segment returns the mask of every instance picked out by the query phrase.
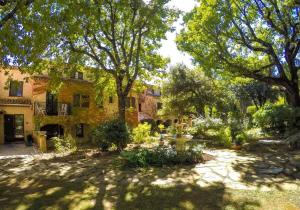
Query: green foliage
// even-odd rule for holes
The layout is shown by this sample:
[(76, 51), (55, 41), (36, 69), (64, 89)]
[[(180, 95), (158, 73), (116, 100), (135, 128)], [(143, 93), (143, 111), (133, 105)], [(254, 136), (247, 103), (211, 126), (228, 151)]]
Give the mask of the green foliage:
[(198, 118), (193, 121), (193, 127), (190, 128), (189, 131), (194, 137), (195, 138), (209, 139), (211, 140), (211, 144), (217, 146), (228, 147), (231, 145), (232, 141), (232, 129), (227, 125), (220, 119), (216, 118), (211, 118), (207, 117), (209, 118)]
[(181, 151), (177, 151), (172, 147), (156, 147), (152, 149), (146, 149), (146, 148), (138, 150), (128, 151), (121, 152), (121, 156), (125, 159), (128, 166), (135, 167), (160, 166), (166, 165), (187, 164), (193, 164), (198, 163), (203, 161), (203, 146), (198, 144), (187, 146), (185, 150)]
[(101, 124), (93, 130), (92, 135), (92, 141), (98, 145), (101, 149), (106, 150), (110, 148), (111, 148), (114, 144), (119, 151), (120, 151), (124, 149), (129, 141), (130, 141), (130, 137), (127, 125), (123, 121), (116, 119), (115, 120), (107, 121)]
[(181, 115), (180, 116), (191, 114), (195, 114), (204, 116), (204, 111), (205, 105), (209, 104), (211, 106), (219, 104), (219, 103), (223, 97), (221, 97), (222, 93), (219, 88), (215, 88), (218, 86), (217, 81), (211, 79), (205, 76), (200, 68), (190, 69), (185, 66), (181, 64), (179, 64), (170, 68), (170, 72), (166, 81), (164, 81), (162, 90), (163, 96), (162, 101), (164, 105), (163, 109), (161, 110), (161, 114)]
[(172, 135), (176, 135), (177, 134), (177, 130), (175, 125), (173, 124), (167, 128), (167, 133), (171, 134)]
[(295, 126), (297, 113), (297, 109), (294, 108), (290, 106), (286, 105), (267, 104), (259, 110), (253, 115), (254, 119), (254, 122), (264, 131), (270, 134), (275, 134), (279, 132), (279, 133), (283, 134), (288, 128), (293, 128), (291, 127)]
[(137, 127), (133, 129), (132, 134), (132, 138), (134, 143), (139, 143), (137, 144), (144, 143), (149, 143), (151, 140), (151, 125), (147, 123), (140, 123)]
[(259, 1), (252, 0), (238, 1), (230, 1), (200, 0), (198, 6), (184, 18), (186, 26), (177, 37), (177, 42), (180, 49), (190, 54), (196, 63), (200, 64), (207, 73), (216, 77), (229, 75), (236, 76), (241, 76), (261, 81), (271, 85), (275, 85), (283, 87), (285, 92), (288, 96), (290, 104), (296, 106), (300, 106), (299, 87), (299, 80), (297, 74), (298, 68), (295, 64), (298, 56), (283, 56), (286, 55), (297, 55), (300, 49), (290, 46), (298, 43), (297, 37), (299, 33), (297, 24), (299, 20), (298, 7), (286, 4), (286, 1), (275, 1), (271, 0)]
[(247, 135), (245, 134), (247, 133), (242, 132), (238, 134), (237, 134), (235, 138), (235, 144), (237, 145), (241, 145), (247, 141), (248, 139)]
[(71, 135), (67, 135), (67, 136), (62, 138), (58, 137), (53, 137), (49, 140), (53, 142), (53, 143), (55, 151), (61, 153), (71, 151), (75, 151), (77, 148), (76, 141)]

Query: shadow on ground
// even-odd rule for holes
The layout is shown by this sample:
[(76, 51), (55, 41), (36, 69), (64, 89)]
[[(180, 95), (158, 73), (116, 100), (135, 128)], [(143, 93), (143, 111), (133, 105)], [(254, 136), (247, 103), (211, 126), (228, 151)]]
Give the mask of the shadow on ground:
[(238, 198), (233, 198), (231, 192), (227, 190), (223, 183), (211, 183), (211, 185), (206, 187), (201, 187), (196, 184), (193, 176), (192, 167), (179, 166), (175, 167), (136, 169), (122, 168), (122, 162), (116, 154), (87, 156), (82, 153), (67, 155), (69, 156), (54, 158), (48, 160), (36, 159), (27, 162), (23, 159), (6, 159), (0, 160), (1, 169), (0, 180), (0, 203), (1, 209), (127, 209), (191, 209), (220, 210), (226, 207), (230, 209), (239, 210), (260, 207), (260, 202), (246, 197)]
[(291, 184), (295, 184), (300, 178), (300, 170), (296, 166), (291, 164), (291, 160), (296, 157), (300, 155), (300, 151), (291, 151), (284, 145), (269, 145), (253, 144), (248, 147), (244, 150), (238, 152), (237, 155), (244, 157), (244, 159), (237, 159), (233, 164), (233, 169), (240, 173), (241, 173), (242, 182), (260, 187), (266, 186), (270, 187), (274, 187), (278, 189), (278, 190), (282, 190), (283, 183), (288, 186)]

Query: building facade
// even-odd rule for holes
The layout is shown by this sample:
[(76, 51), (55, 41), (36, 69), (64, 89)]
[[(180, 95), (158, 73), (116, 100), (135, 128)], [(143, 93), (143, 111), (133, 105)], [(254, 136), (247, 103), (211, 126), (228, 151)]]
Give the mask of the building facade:
[[(22, 73), (16, 69), (11, 69), (7, 75), (4, 70), (0, 71), (0, 143), (7, 143), (17, 141), (23, 141), (28, 135), (32, 135), (34, 131), (45, 131), (48, 139), (54, 136), (61, 136), (72, 135), (80, 144), (88, 141), (91, 130), (100, 123), (116, 117), (118, 113), (118, 108), (117, 97), (113, 95), (104, 94), (100, 104), (96, 99), (95, 90), (92, 83), (85, 79), (83, 73), (77, 72), (70, 78), (63, 78), (61, 88), (54, 94), (49, 85), (50, 78), (45, 75), (40, 75), (30, 76)], [(138, 125), (138, 118), (137, 93), (130, 93), (127, 100), (126, 121), (132, 126)]]

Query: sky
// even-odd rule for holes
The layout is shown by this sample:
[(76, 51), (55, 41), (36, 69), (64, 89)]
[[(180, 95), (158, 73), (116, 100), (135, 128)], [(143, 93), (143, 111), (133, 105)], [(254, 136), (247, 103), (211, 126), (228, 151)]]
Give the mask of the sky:
[[(163, 41), (162, 42), (162, 47), (159, 52), (165, 57), (169, 57), (170, 59), (170, 65), (173, 65), (177, 63), (183, 63), (190, 67), (192, 66), (191, 60), (190, 56), (178, 50), (175, 42), (176, 34), (179, 33), (182, 28), (182, 18), (179, 18), (179, 20), (173, 24), (176, 28), (176, 31), (167, 33), (167, 39)], [(193, 0), (172, 0), (169, 2), (169, 6), (177, 8), (185, 12), (188, 12), (192, 10), (196, 4), (197, 3)]]

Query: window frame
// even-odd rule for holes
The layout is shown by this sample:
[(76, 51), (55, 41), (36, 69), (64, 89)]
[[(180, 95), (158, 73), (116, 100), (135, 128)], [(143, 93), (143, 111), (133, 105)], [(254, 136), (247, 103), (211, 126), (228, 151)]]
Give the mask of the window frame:
[[(73, 107), (81, 107), (81, 94), (79, 94), (75, 93), (74, 95), (73, 93)], [(76, 98), (78, 100), (78, 101), (75, 102)], [(77, 98), (75, 97), (79, 97)]]
[[(12, 80), (11, 82), (10, 80), (9, 95), (11, 97), (23, 97), (23, 90), (24, 82), (22, 81)], [(17, 89), (14, 93), (12, 87), (13, 83), (18, 84), (17, 87)], [(19, 93), (20, 91), (20, 95)]]
[[(81, 95), (81, 108), (89, 108), (90, 106), (90, 96), (88, 95)], [(87, 101), (84, 101), (85, 100)]]

